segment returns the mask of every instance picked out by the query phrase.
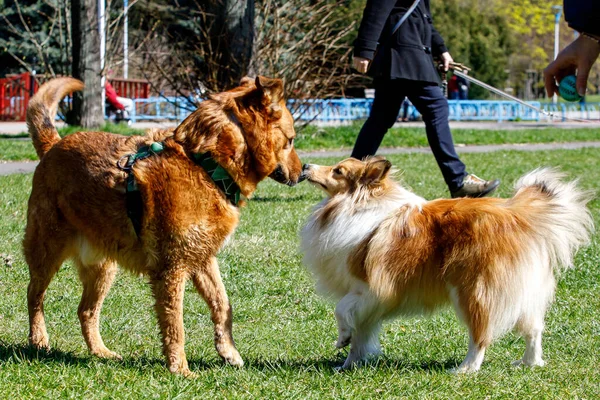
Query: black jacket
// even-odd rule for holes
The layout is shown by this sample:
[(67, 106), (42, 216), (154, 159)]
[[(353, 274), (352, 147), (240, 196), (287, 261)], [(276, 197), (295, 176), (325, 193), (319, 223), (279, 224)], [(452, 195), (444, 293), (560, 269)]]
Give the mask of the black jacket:
[(415, 0), (368, 0), (364, 11), (357, 38), (354, 43), (354, 55), (372, 60), (369, 74), (373, 76), (395, 79), (399, 78), (436, 83), (440, 82), (439, 75), (432, 59), (447, 51), (443, 40), (433, 26), (432, 18), (430, 13), (429, 0), (421, 0), (418, 6), (392, 37), (392, 31), (394, 26), (406, 12)]
[(600, 35), (600, 0), (565, 0), (564, 3), (565, 18), (571, 28), (578, 31), (596, 35)]

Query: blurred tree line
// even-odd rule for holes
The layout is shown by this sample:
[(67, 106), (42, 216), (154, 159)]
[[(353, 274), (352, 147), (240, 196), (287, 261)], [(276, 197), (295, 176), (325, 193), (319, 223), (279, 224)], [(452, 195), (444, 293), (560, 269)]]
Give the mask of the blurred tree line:
[[(360, 96), (369, 79), (357, 74), (350, 68), (352, 47), (366, 0), (129, 0), (129, 77), (148, 79), (153, 85), (154, 91), (169, 95), (183, 94), (190, 98), (191, 104), (209, 92), (233, 87), (242, 76), (260, 74), (285, 78), (289, 95), (294, 98)], [(434, 23), (444, 38), (454, 59), (472, 68), (471, 75), (501, 89), (510, 88), (515, 95), (526, 98), (543, 97), (542, 70), (553, 57), (554, 25), (553, 3), (543, 0), (431, 0)], [(32, 70), (49, 75), (72, 73), (72, 53), (71, 0), (4, 0), (0, 20), (0, 75)], [(106, 0), (107, 51), (104, 75), (120, 76), (123, 64), (123, 0)], [(561, 49), (573, 39), (573, 33), (562, 19), (561, 24)], [(590, 81), (590, 92), (596, 93), (600, 84), (599, 69), (596, 65)], [(490, 94), (472, 85), (470, 98), (484, 98)]]

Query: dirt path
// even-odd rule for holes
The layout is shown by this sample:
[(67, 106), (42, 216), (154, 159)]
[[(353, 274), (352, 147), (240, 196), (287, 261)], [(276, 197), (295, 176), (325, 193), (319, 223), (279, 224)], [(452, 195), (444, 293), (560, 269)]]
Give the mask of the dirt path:
[[(584, 148), (600, 148), (600, 141), (592, 142), (578, 142), (556, 143), (528, 144), (511, 144), (489, 145), (457, 145), (457, 153), (481, 153), (510, 150), (523, 151), (565, 150), (579, 149)], [(0, 175), (8, 175), (18, 173), (29, 173), (34, 171), (37, 165), (38, 161), (30, 162), (6, 162), (0, 163)], [(349, 156), (351, 149), (340, 150), (314, 151), (309, 152), (301, 151), (297, 151), (301, 157), (312, 158), (331, 157), (340, 158)], [(431, 153), (430, 147), (407, 147), (405, 148), (381, 148), (377, 154), (384, 155), (419, 153)]]

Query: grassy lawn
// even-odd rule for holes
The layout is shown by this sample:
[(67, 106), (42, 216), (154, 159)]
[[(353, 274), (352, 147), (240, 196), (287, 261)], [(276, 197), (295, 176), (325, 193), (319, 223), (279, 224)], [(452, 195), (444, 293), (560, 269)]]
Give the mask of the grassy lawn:
[[(467, 333), (449, 310), (428, 318), (403, 319), (385, 324), (381, 336), (384, 356), (375, 364), (351, 372), (337, 373), (332, 369), (343, 361), (347, 352), (334, 349), (336, 331), (332, 304), (315, 294), (313, 282), (301, 263), (298, 233), (313, 206), (323, 198), (321, 192), (305, 183), (291, 189), (266, 180), (242, 214), (242, 221), (230, 245), (219, 255), (221, 270), (234, 310), (234, 335), (246, 366), (240, 369), (223, 366), (212, 345), (212, 326), (206, 305), (188, 284), (185, 302), (186, 349), (191, 369), (200, 375), (195, 381), (170, 375), (165, 367), (149, 288), (144, 279), (121, 271), (105, 303), (100, 327), (107, 346), (125, 356), (122, 362), (99, 360), (88, 355), (76, 314), (81, 288), (73, 267), (67, 262), (47, 290), (46, 315), (52, 349), (48, 354), (34, 353), (26, 347), (28, 329), (26, 299), (28, 272), (20, 250), (32, 175), (0, 176), (0, 253), (13, 259), (0, 265), (0, 397), (19, 398), (278, 398), (287, 399), (348, 398), (469, 398), (600, 398), (600, 371), (598, 367), (600, 291), (600, 238), (596, 235), (591, 246), (578, 253), (575, 269), (567, 272), (558, 285), (556, 300), (547, 316), (544, 349), (545, 369), (515, 369), (509, 364), (523, 355), (524, 341), (511, 333), (491, 346), (479, 374), (455, 377), (446, 370), (461, 362), (467, 351)], [(512, 183), (524, 173), (538, 166), (559, 166), (572, 177), (580, 177), (582, 187), (600, 190), (600, 149), (538, 152), (502, 152), (490, 154), (466, 154), (462, 157), (472, 171), (487, 178), (497, 177), (503, 180), (499, 195), (510, 195)], [(432, 155), (410, 154), (389, 157), (396, 167), (405, 170), (402, 180), (427, 199), (448, 195)], [(600, 203), (597, 199), (590, 204), (597, 225), (600, 221)], [(302, 161), (325, 164), (338, 160), (306, 158)]]
[[(455, 129), (452, 131), (455, 144), (483, 145), (488, 144), (519, 143), (540, 143), (582, 141), (594, 141), (600, 139), (600, 132), (596, 129), (584, 128), (580, 129), (546, 128), (538, 129), (498, 130)], [(358, 124), (347, 126), (322, 128), (309, 126), (298, 133), (297, 148), (304, 150), (333, 149), (342, 148), (352, 148), (362, 125)], [(390, 130), (382, 142), (382, 146), (389, 147), (426, 147), (428, 144), (424, 128), (406, 128), (398, 127)]]
[[(600, 134), (597, 129), (584, 128), (580, 129), (548, 128), (538, 129), (504, 130), (487, 130), (459, 129), (453, 130), (453, 136), (456, 144), (482, 145), (487, 144), (520, 143), (541, 143), (583, 141), (593, 141), (600, 140)], [(306, 151), (340, 149), (351, 149), (361, 127), (360, 122), (349, 126), (321, 128), (310, 126), (298, 130), (298, 137), (296, 141), (296, 147), (300, 150)], [(381, 146), (388, 147), (424, 147), (428, 146), (427, 140), (424, 128), (404, 128), (400, 127), (391, 129), (384, 139)], [(18, 139), (0, 139), (0, 161), (38, 160), (30, 140), (23, 140), (28, 136), (24, 135)], [(130, 128), (125, 125), (108, 124), (102, 129), (106, 131), (121, 134), (142, 134), (143, 131)], [(77, 132), (78, 127), (66, 127), (59, 130), (61, 135)]]
[[(586, 103), (599, 103), (600, 101), (600, 94), (589, 95), (589, 94), (585, 96), (585, 99)], [(543, 103), (551, 103), (553, 99), (545, 98), (537, 100)], [(558, 99), (558, 103), (566, 103), (570, 104), (573, 102), (568, 102), (561, 97), (559, 95)]]
[[(27, 133), (23, 133), (18, 135), (12, 135), (0, 134), (0, 161), (15, 161), (38, 160), (37, 156)], [(139, 135), (144, 133), (144, 130), (135, 129), (123, 124), (117, 124), (107, 123), (99, 130), (116, 134), (127, 135)], [(58, 129), (60, 135), (64, 136), (81, 130), (81, 128), (76, 126), (66, 126)]]

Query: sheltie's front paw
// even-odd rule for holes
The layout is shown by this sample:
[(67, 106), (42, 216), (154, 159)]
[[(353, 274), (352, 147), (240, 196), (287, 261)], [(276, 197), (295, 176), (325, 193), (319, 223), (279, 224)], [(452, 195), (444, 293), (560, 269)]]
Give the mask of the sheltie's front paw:
[(455, 375), (464, 374), (469, 374), (476, 373), (479, 369), (479, 367), (477, 367), (470, 365), (465, 365), (461, 364), (461, 365), (455, 368), (451, 368), (449, 371), (450, 373)]
[(346, 347), (350, 344), (351, 340), (351, 336), (350, 334), (342, 335), (341, 332), (335, 345), (336, 348), (340, 349)]
[(532, 367), (544, 367), (546, 363), (541, 358), (537, 360), (528, 360), (520, 359), (513, 362), (512, 365), (514, 367), (519, 367), (523, 366)]

